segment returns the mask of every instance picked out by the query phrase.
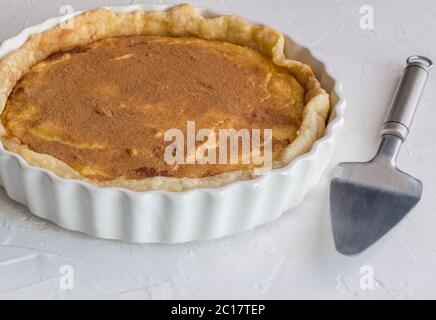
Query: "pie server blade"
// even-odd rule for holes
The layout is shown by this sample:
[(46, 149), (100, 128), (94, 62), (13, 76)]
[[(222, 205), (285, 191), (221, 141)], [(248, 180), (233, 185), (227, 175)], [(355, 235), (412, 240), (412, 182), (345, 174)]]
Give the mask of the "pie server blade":
[(407, 136), (428, 77), (432, 64), (430, 59), (420, 56), (412, 56), (408, 60), (390, 107), (386, 120), (382, 128), (382, 141), (376, 156), (370, 161), (366, 163), (341, 163), (334, 169), (330, 189), (330, 203), (331, 219), (336, 250), (345, 255), (356, 255), (366, 249), (392, 229), (420, 200), (422, 193), (423, 187), (420, 181), (398, 169), (396, 165), (396, 160), (401, 146)]

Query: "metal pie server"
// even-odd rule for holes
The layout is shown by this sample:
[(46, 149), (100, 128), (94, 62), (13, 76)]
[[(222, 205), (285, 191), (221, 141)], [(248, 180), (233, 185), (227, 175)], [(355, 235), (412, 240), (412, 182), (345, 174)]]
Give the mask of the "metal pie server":
[(400, 81), (395, 93), (385, 122), (382, 128), (382, 141), (376, 156), (370, 161), (366, 163), (341, 163), (334, 170), (330, 188), (330, 203), (331, 217), (334, 239), (337, 251), (345, 255), (355, 255), (365, 250), (389, 231), (417, 204), (421, 197), (423, 188), (421, 181), (399, 170), (396, 165), (396, 159), (402, 144), (406, 139), (429, 74), (432, 64), (430, 59), (420, 56), (413, 56), (408, 59)]

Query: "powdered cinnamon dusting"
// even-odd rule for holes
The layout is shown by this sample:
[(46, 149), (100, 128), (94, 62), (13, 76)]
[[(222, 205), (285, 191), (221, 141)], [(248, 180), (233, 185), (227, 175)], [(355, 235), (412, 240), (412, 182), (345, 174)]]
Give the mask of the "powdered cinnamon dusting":
[(275, 158), (287, 144), (294, 139), (302, 117), (304, 91), (288, 71), (273, 64), (270, 59), (250, 49), (227, 43), (190, 38), (176, 38), (149, 36), (133, 36), (107, 39), (93, 44), (53, 55), (47, 60), (35, 66), (16, 86), (8, 101), (2, 120), (10, 135), (16, 137), (34, 151), (49, 154), (63, 161), (90, 179), (107, 180), (118, 178), (137, 179), (153, 176), (201, 177), (244, 168), (248, 165), (194, 165), (170, 166), (164, 162), (164, 150), (168, 142), (163, 141), (163, 133), (170, 128), (185, 130), (187, 121), (196, 121), (197, 128), (271, 128), (281, 134), (274, 137), (273, 150)]

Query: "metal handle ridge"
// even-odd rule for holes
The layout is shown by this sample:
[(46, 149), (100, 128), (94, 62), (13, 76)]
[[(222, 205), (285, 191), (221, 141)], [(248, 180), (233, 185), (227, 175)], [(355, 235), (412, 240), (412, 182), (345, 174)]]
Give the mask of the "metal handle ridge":
[(385, 121), (382, 128), (382, 136), (393, 135), (400, 137), (404, 141), (407, 137), (411, 124), (413, 120), (420, 100), (429, 75), (429, 72), (433, 65), (432, 61), (428, 58), (421, 56), (412, 56), (407, 59), (407, 65), (403, 71), (402, 75), (394, 95)]

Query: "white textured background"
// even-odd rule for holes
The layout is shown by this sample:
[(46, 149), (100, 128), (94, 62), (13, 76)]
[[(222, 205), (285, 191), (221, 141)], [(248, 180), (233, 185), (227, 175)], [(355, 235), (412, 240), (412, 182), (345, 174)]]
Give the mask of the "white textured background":
[[(30, 215), (26, 208), (9, 200), (4, 191), (0, 189), (0, 298), (143, 298), (147, 299), (172, 298), (200, 299), (221, 298), (283, 299), (296, 298), (346, 299), (367, 298), (398, 299), (436, 298), (436, 173), (434, 166), (436, 159), (436, 70), (430, 79), (409, 138), (400, 155), (399, 167), (424, 181), (425, 188), (421, 202), (397, 228), (374, 247), (355, 259), (344, 257), (335, 252), (332, 239), (328, 206), (328, 174), (299, 207), (287, 213), (279, 220), (246, 233), (208, 242), (179, 245), (135, 245), (112, 241), (97, 240), (84, 235), (67, 231)], [(436, 2), (432, 0), (342, 0), (241, 0), (205, 0), (191, 2), (198, 5), (231, 12), (276, 27), (311, 49), (328, 63), (341, 78), (348, 105), (344, 130), (337, 144), (337, 150), (333, 163), (348, 160), (365, 160), (375, 153), (379, 139), (378, 132), (399, 73), (407, 56), (414, 54), (428, 55), (436, 61)], [(111, 4), (127, 4), (146, 1), (0, 0), (0, 40), (13, 36), (26, 26), (39, 23), (46, 18), (59, 15), (60, 6), (68, 3), (77, 10)], [(371, 3), (375, 10), (375, 31), (366, 31), (359, 28), (360, 6)], [(59, 267), (70, 264), (75, 270), (75, 290), (61, 290), (59, 284)], [(363, 265), (371, 265), (377, 283), (373, 290), (364, 290), (358, 285), (361, 278), (359, 270)]]

